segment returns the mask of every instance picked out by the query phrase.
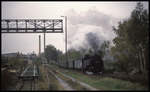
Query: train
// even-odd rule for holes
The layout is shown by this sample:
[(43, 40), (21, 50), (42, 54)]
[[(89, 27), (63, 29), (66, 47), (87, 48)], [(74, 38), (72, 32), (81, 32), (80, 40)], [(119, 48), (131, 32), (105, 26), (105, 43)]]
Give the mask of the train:
[(97, 54), (85, 54), (87, 55), (83, 55), (85, 56), (80, 59), (74, 60), (72, 60), (68, 61), (68, 65), (67, 62), (63, 62), (65, 61), (61, 62), (61, 61), (56, 63), (58, 66), (67, 68), (71, 69), (80, 70), (84, 72), (84, 73), (88, 72), (92, 72), (94, 74), (102, 74), (104, 70), (104, 64), (101, 56)]

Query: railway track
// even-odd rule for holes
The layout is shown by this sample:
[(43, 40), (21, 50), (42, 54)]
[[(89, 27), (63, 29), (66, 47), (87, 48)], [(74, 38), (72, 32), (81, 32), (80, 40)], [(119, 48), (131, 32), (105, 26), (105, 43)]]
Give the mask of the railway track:
[[(85, 85), (82, 84), (84, 83), (81, 83), (78, 81), (69, 77), (68, 77), (65, 75), (54, 69), (48, 65), (46, 65), (42, 66), (46, 69), (44, 70), (47, 71), (46, 76), (47, 79), (46, 79), (48, 83), (48, 87), (51, 87), (47, 90), (53, 90), (50, 88), (57, 85), (50, 82), (54, 81), (52, 79), (54, 78), (50, 79), (51, 77), (55, 77), (58, 82), (62, 87), (63, 88), (65, 89), (63, 90), (93, 90), (93, 89)], [(38, 90), (37, 81), (38, 83), (38, 77), (39, 75), (37, 66), (33, 65), (29, 65), (22, 73), (20, 76), (20, 83), (19, 81), (17, 89), (20, 91), (31, 91)], [(57, 90), (56, 88), (55, 90)]]
[(36, 85), (38, 81), (39, 74), (38, 69), (36, 65), (29, 65), (29, 67), (28, 65), (24, 71), (23, 71), (19, 77), (19, 83), (17, 85), (16, 89), (21, 90), (19, 91), (24, 90), (38, 90), (37, 86)]
[(29, 90), (27, 91), (32, 90), (38, 90), (37, 85), (36, 87), (37, 81), (38, 80), (28, 80), (24, 81), (23, 80), (20, 84), (19, 82), (20, 87), (17, 89), (20, 91), (22, 91)]

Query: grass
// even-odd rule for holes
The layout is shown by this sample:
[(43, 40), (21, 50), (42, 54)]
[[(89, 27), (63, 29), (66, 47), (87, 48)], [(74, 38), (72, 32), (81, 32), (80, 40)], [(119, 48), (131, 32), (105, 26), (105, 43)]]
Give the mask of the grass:
[(60, 85), (59, 81), (54, 77), (56, 76), (53, 76), (50, 72), (49, 75), (49, 80), (50, 78), (49, 89), (52, 90), (64, 90), (64, 88)]
[[(41, 77), (39, 81), (39, 90), (64, 90), (64, 89), (59, 83), (57, 79), (51, 74), (50, 74), (45, 66), (40, 66)], [(48, 84), (47, 74), (48, 74), (49, 82)]]
[(109, 77), (94, 76), (92, 75), (86, 75), (80, 72), (73, 70), (62, 69), (61, 67), (61, 69), (58, 67), (54, 65), (51, 65), (51, 67), (52, 67), (59, 70), (60, 71), (70, 76), (83, 82), (89, 84), (89, 85), (101, 90), (147, 90), (149, 89), (137, 83), (133, 83), (129, 81), (119, 80), (121, 79), (116, 79)]
[(77, 90), (88, 90), (88, 89), (82, 86), (78, 83), (71, 80), (72, 79), (67, 78), (61, 74), (60, 73), (56, 73), (58, 77), (59, 77), (69, 84), (71, 87)]
[(40, 78), (38, 84), (38, 89), (41, 90), (48, 90), (49, 89), (48, 84), (47, 77), (46, 76), (46, 72), (43, 66), (40, 66), (39, 68), (41, 73)]
[(101, 79), (100, 80), (94, 81), (90, 84), (94, 86), (97, 88), (101, 87), (100, 88), (102, 89), (113, 90), (135, 90), (144, 89), (144, 87), (139, 86), (141, 85), (130, 83), (132, 82), (120, 80), (119, 79), (115, 79), (107, 77)]

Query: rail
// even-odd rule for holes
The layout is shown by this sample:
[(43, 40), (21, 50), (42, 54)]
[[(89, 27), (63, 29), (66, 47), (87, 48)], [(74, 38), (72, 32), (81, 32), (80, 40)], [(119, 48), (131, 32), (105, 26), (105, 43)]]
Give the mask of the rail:
[(35, 82), (37, 78), (37, 81), (39, 76), (38, 67), (35, 65), (30, 65), (26, 67), (26, 68), (19, 77), (19, 80), (20, 78), (22, 82), (21, 83), (19, 88), (17, 89), (21, 90), (26, 89), (25, 86), (26, 85), (27, 85), (31, 84), (30, 89), (33, 90), (35, 89)]

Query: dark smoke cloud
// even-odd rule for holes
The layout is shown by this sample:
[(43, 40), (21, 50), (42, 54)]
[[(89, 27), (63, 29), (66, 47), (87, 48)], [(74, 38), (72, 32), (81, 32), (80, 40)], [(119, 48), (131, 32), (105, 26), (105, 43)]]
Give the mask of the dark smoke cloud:
[(91, 48), (95, 51), (100, 47), (101, 42), (99, 37), (96, 33), (90, 32), (87, 34), (86, 35), (86, 40), (88, 44), (90, 47)]
[(116, 26), (116, 25), (119, 20), (120, 19), (115, 18), (110, 15), (107, 15), (101, 12), (96, 9), (89, 9), (88, 11), (81, 13), (83, 12), (79, 13), (78, 13), (74, 10), (73, 9), (69, 10), (66, 14), (68, 17), (68, 43), (71, 48), (72, 46), (77, 48), (78, 47), (87, 45), (87, 42), (85, 42), (86, 38), (86, 34), (96, 34), (97, 36), (101, 41), (102, 42), (104, 40), (109, 40), (111, 41), (115, 36), (115, 35), (112, 30), (112, 26)]

